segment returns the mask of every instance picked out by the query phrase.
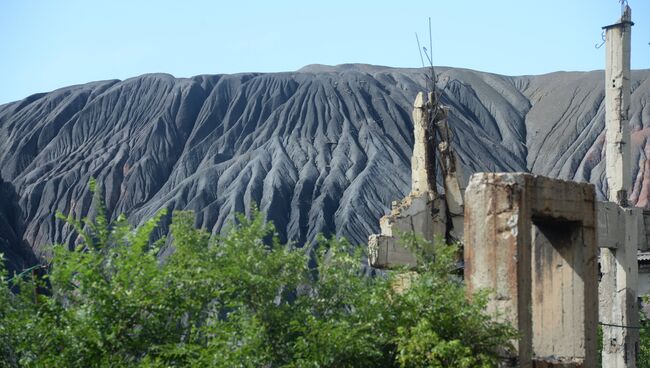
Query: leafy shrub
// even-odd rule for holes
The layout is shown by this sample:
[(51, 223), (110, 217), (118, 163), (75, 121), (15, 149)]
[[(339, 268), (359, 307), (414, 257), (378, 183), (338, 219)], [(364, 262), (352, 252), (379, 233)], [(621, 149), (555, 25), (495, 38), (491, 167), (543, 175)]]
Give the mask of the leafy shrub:
[[(224, 236), (210, 236), (205, 230), (193, 228), (193, 213), (174, 212), (171, 228), (171, 243), (176, 250), (162, 262), (157, 258), (159, 241), (151, 245), (150, 236), (164, 212), (137, 229), (132, 229), (123, 216), (110, 226), (101, 212), (94, 221), (77, 222), (68, 218), (84, 240), (73, 250), (61, 245), (54, 246), (49, 273), (41, 278), (26, 275), (9, 279), (3, 268), (0, 274), (0, 357), (5, 367), (96, 367), (119, 366), (164, 367), (175, 366), (250, 367), (496, 367), (499, 352), (509, 347), (515, 335), (510, 327), (492, 321), (483, 311), (487, 299), (483, 293), (468, 302), (462, 284), (454, 274), (456, 247), (437, 245), (434, 259), (421, 260), (417, 273), (408, 278), (411, 286), (398, 292), (393, 286), (405, 273), (390, 272), (384, 277), (363, 276), (360, 250), (344, 240), (320, 239), (316, 258), (318, 267), (309, 269), (310, 255), (303, 250), (279, 242), (271, 225), (257, 211), (250, 220), (241, 216)], [(416, 248), (425, 246), (420, 240), (412, 240)]]
[(640, 320), (640, 326), (639, 335), (640, 339), (639, 348), (639, 353), (637, 363), (637, 367), (642, 368), (650, 368), (650, 320), (642, 310), (639, 314)]

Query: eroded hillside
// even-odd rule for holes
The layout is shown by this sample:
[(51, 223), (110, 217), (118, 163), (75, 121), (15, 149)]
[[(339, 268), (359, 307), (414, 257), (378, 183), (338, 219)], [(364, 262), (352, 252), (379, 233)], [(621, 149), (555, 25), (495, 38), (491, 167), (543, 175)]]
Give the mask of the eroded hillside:
[[(159, 208), (195, 210), (198, 224), (218, 233), (234, 212), (246, 212), (255, 202), (277, 226), (281, 237), (303, 243), (312, 241), (319, 232), (346, 236), (356, 243), (366, 242), (367, 235), (378, 230), (378, 218), (388, 211), (391, 201), (403, 197), (410, 186), (410, 158), (412, 142), (411, 104), (416, 93), (425, 88), (424, 70), (355, 65), (331, 67), (314, 65), (293, 73), (216, 75), (179, 79), (163, 74), (145, 75), (123, 81), (111, 80), (69, 87), (0, 106), (0, 177), (12, 186), (20, 212), (3, 202), (0, 215), (19, 217), (4, 222), (20, 225), (12, 238), (24, 240), (40, 256), (48, 243), (73, 241), (71, 229), (53, 217), (56, 211), (82, 218), (93, 211), (93, 197), (86, 185), (92, 175), (102, 185), (111, 217), (125, 212), (136, 223), (152, 216)], [(604, 72), (561, 72), (538, 76), (511, 77), (460, 69), (438, 68), (442, 102), (450, 107), (450, 123), (455, 130), (454, 142), (467, 175), (477, 171), (523, 171), (595, 183), (600, 196), (605, 191), (602, 149), (604, 141)], [(632, 101), (630, 115), (633, 145), (633, 203), (647, 207), (650, 196), (649, 136), (650, 132), (650, 70), (632, 72)], [(0, 227), (0, 241), (17, 242), (1, 231), (9, 226)]]

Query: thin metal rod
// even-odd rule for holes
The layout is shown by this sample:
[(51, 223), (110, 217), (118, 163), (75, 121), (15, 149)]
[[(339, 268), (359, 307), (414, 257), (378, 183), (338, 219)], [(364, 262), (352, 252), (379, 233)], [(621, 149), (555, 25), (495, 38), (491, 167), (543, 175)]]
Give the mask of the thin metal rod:
[[(433, 60), (433, 56), (432, 37), (432, 30), (431, 21), (431, 17), (429, 17), (428, 20), (429, 29), (430, 47), (430, 51), (429, 49), (430, 55), (430, 60)], [(432, 64), (431, 64), (432, 66), (434, 65)]]
[(417, 32), (415, 34), (418, 47), (418, 49), (422, 65), (423, 69), (425, 67), (424, 58), (423, 60), (422, 50), (419, 39)]
[(436, 82), (436, 76), (434, 67), (433, 62), (433, 49), (432, 32), (431, 17), (428, 18), (429, 32), (429, 38), (430, 36), (429, 44), (430, 44), (428, 57), (431, 69), (431, 80), (432, 86), (431, 90), (434, 95), (434, 97), (437, 101), (438, 95)]

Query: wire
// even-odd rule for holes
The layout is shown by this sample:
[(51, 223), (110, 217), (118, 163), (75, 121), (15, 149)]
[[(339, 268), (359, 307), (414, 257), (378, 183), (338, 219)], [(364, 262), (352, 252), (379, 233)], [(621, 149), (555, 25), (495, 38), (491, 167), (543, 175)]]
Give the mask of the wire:
[(601, 322), (597, 323), (602, 326), (617, 327), (621, 328), (634, 329), (650, 329), (650, 326), (627, 326), (623, 325), (611, 324)]
[(604, 30), (601, 34), (602, 42), (600, 44), (596, 44), (594, 45), (596, 49), (599, 49), (605, 44), (606, 40), (606, 34)]
[(419, 52), (422, 65), (423, 69), (425, 66), (424, 60), (422, 54), (422, 50), (419, 39), (417, 32), (415, 34), (418, 47)]

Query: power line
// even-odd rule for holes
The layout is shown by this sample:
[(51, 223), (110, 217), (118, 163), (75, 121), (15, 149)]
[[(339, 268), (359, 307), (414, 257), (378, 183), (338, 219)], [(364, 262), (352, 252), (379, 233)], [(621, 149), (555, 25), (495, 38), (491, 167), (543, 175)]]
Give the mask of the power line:
[(611, 324), (600, 322), (597, 323), (602, 326), (615, 327), (630, 329), (640, 329), (638, 330), (645, 329), (650, 329), (650, 326), (627, 326), (623, 325)]

